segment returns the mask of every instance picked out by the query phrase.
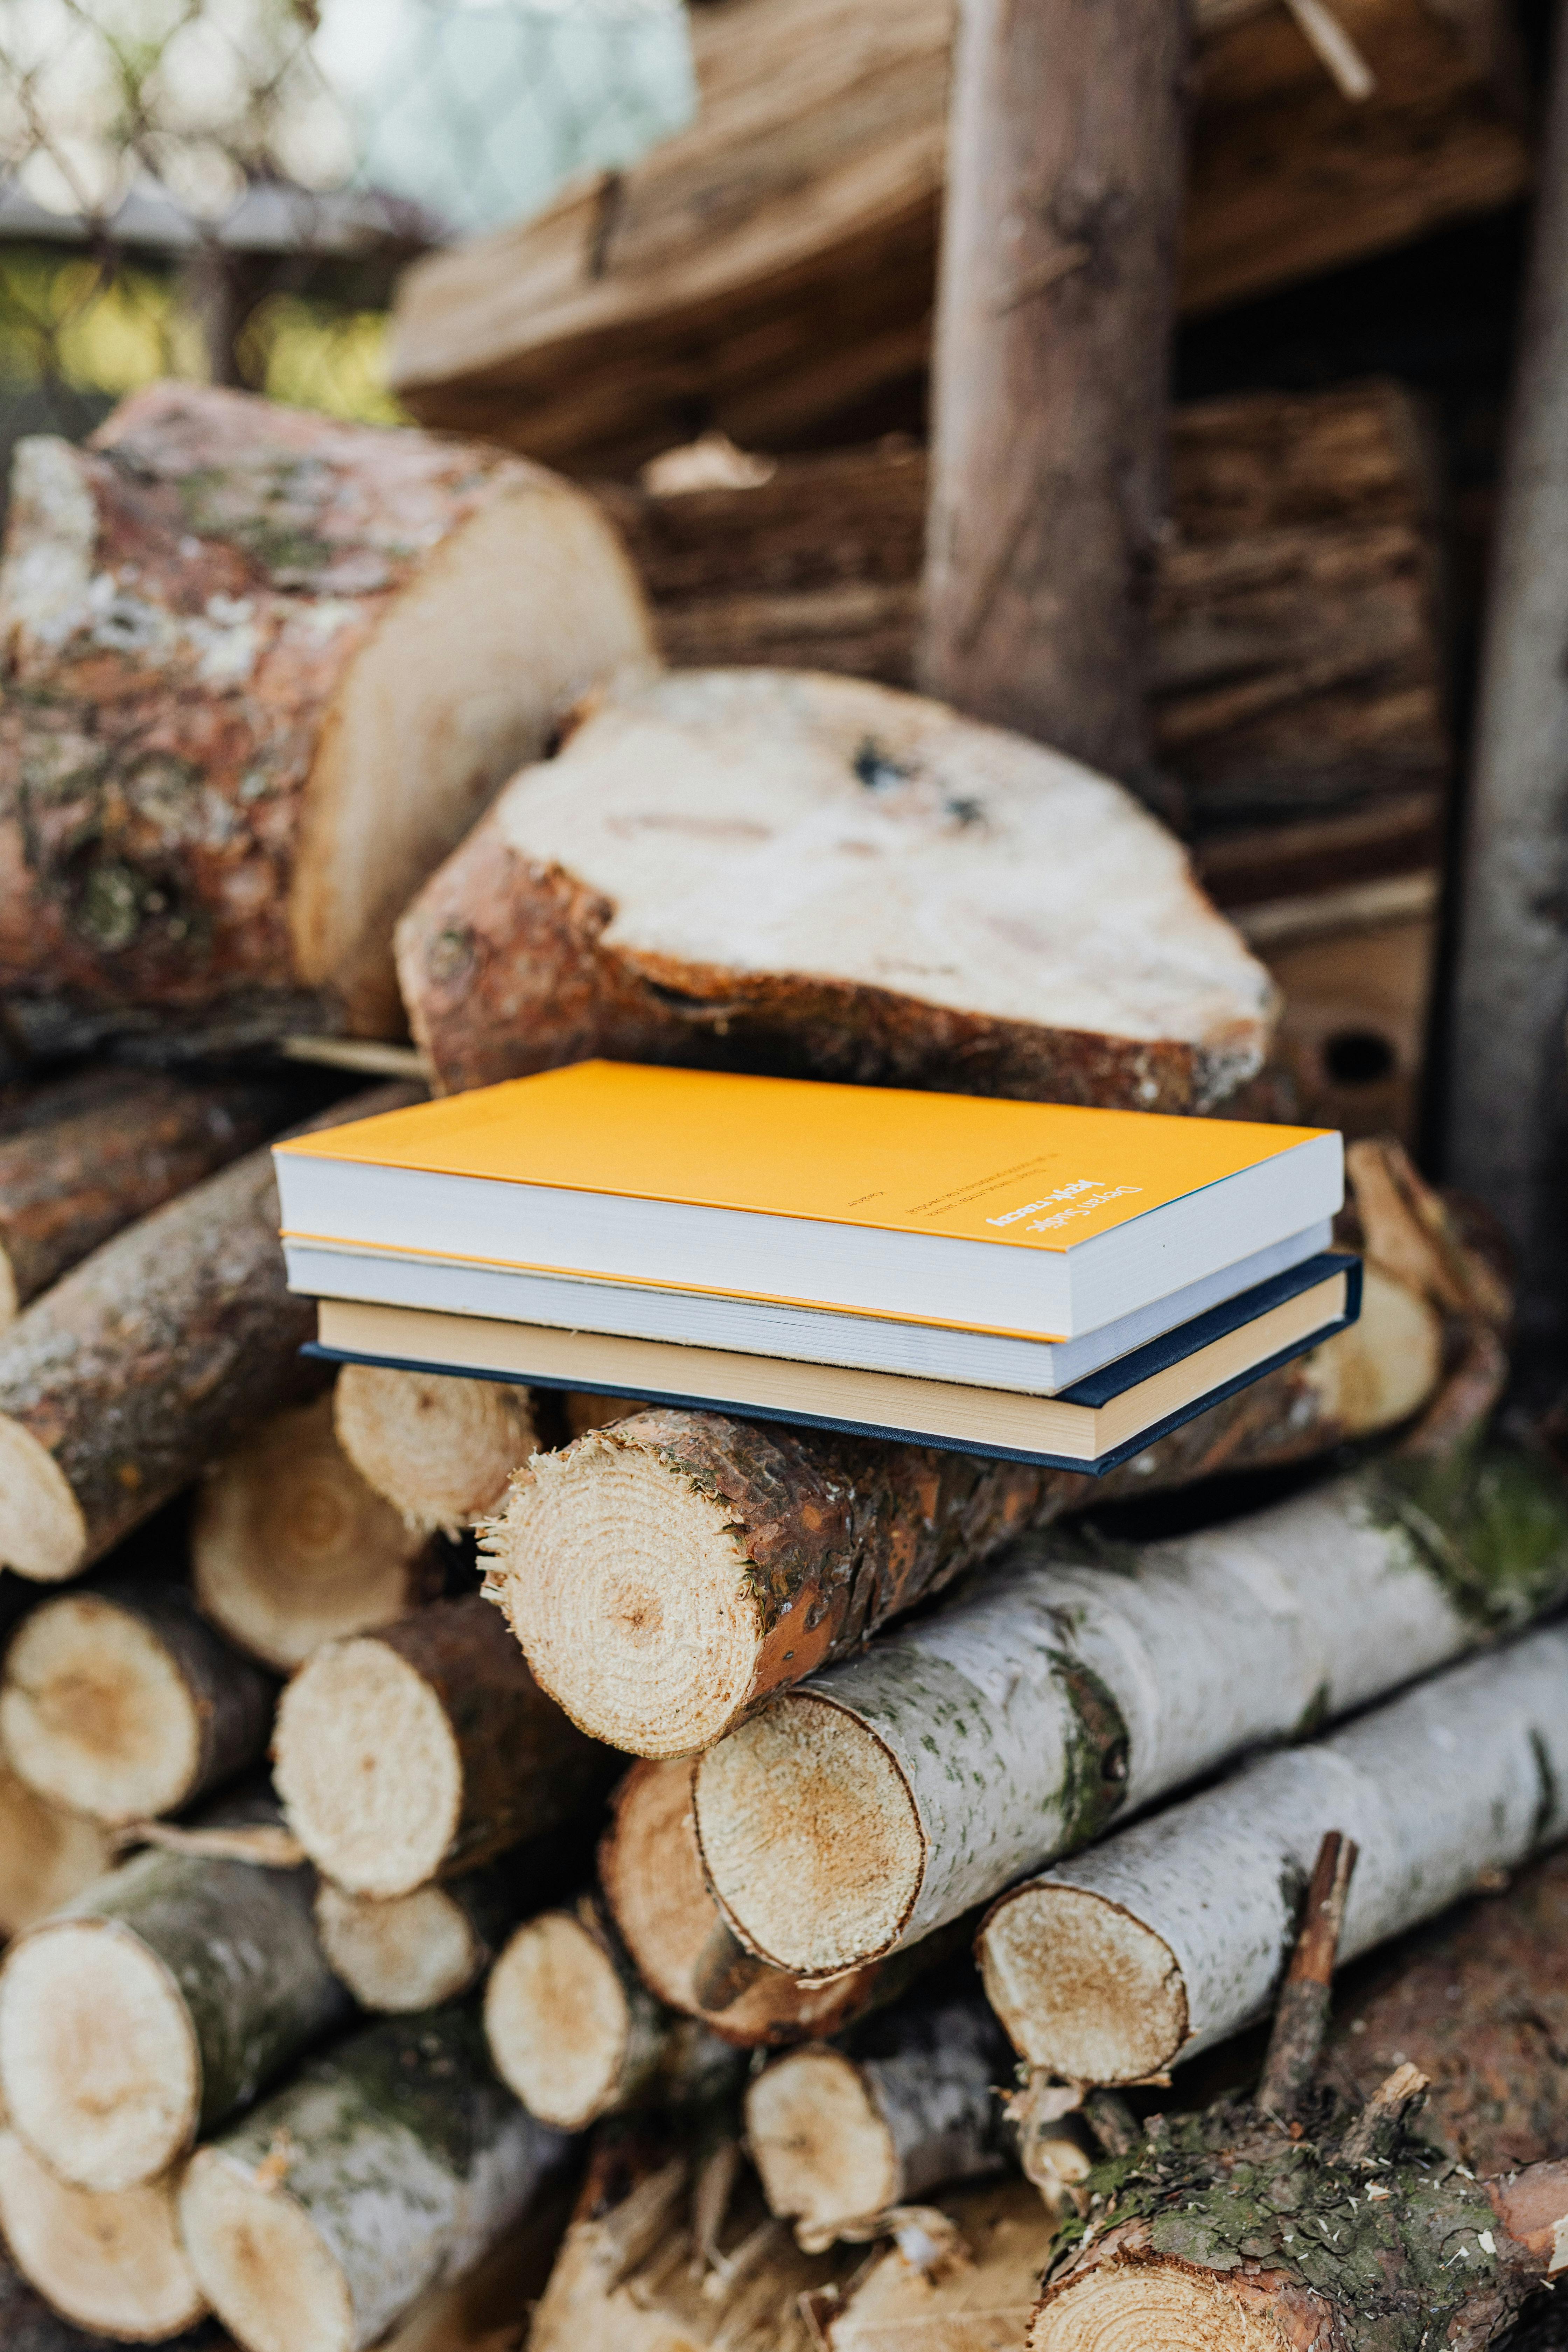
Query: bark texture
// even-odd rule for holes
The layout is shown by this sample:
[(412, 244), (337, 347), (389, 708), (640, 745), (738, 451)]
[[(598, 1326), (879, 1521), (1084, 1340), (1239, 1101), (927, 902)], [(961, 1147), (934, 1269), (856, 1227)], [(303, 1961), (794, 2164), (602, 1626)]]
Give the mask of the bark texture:
[(60, 2315), (83, 2329), (123, 2342), (162, 2341), (194, 2326), (205, 2315), (205, 2303), (179, 2239), (173, 2177), (112, 2193), (85, 2190), (59, 2182), (14, 2133), (0, 2133), (0, 2228), (24, 2274)]
[(199, 2135), (221, 2123), (349, 2012), (346, 1996), (329, 1969), (311, 1927), (310, 1874), (150, 1849), (86, 1892), (13, 1944), (0, 1976), (0, 2083), (10, 2124), (61, 2178), (87, 2189), (124, 2189), (162, 2174)]
[(1046, 1859), (1099, 1837), (1111, 1821), (1255, 1743), (1300, 1735), (1549, 1607), (1568, 1589), (1568, 1503), (1555, 1476), (1523, 1458), (1500, 1454), (1449, 1473), (1413, 1461), (1367, 1469), (1214, 1531), (1131, 1549), (1060, 1535), (1029, 1542), (952, 1607), (895, 1633), (784, 1698), (707, 1753), (696, 1772), (696, 1818), (709, 1879), (738, 1939), (774, 1966), (826, 1976), (926, 1935)]
[(512, 1383), (464, 1379), (351, 1363), (340, 1372), (335, 1393), (335, 1428), (343, 1451), (370, 1487), (393, 1506), (410, 1528), (455, 1532), (484, 1517), (504, 1499), (509, 1478), (533, 1453), (540, 1441), (528, 1390)]
[(433, 1603), (392, 1627), (319, 1650), (288, 1687), (279, 1710), (275, 1745), (276, 1782), (291, 1825), (319, 1868), (351, 1893), (387, 1897), (407, 1894), (431, 1878), (454, 1876), (585, 1810), (610, 1784), (616, 1759), (582, 1735), (539, 1686), (505, 1628), (480, 1595)]
[(325, 1026), (397, 1034), (389, 936), (399, 908), (520, 761), (536, 755), (556, 717), (599, 677), (647, 647), (640, 598), (624, 557), (590, 502), (550, 477), (496, 452), (341, 423), (221, 390), (166, 383), (132, 395), (84, 450), (47, 436), (19, 445), (0, 585), (5, 698), (0, 727), (8, 785), (0, 820), (7, 883), (0, 911), (0, 989), (21, 1032), (47, 1049), (97, 1034), (203, 1023), (232, 1037)]
[(523, 772), (416, 898), (398, 928), (398, 968), (412, 1025), (447, 1091), (468, 1087), (588, 1055), (773, 1069), (833, 1078), (1184, 1112), (1215, 1109), (1260, 1066), (1274, 1015), (1268, 979), (1194, 887), (1182, 849), (1127, 793), (1055, 752), (961, 719), (942, 706), (860, 681), (753, 669), (677, 674), (610, 692), (554, 761)]
[(181, 2194), (181, 2222), (195, 2270), (216, 2313), (251, 2352), (354, 2352), (376, 2340), (424, 2293), (473, 2266), (521, 2217), (565, 2153), (560, 2138), (528, 2116), (493, 2078), (472, 2008), (460, 2005), (373, 2027), (306, 2066), (293, 2083), (192, 2160)]
[(1268, 2007), (1294, 1942), (1300, 1895), (1326, 1829), (1342, 1824), (1360, 1848), (1346, 1906), (1340, 1955), (1348, 1959), (1432, 1916), (1492, 1874), (1511, 1868), (1568, 1830), (1568, 1634), (1551, 1630), (1439, 1678), (1327, 1739), (1257, 1763), (1214, 1790), (1106, 1842), (1097, 1852), (1004, 1896), (984, 1924), (978, 1945), (988, 1993), (1020, 2053), (1033, 2064), (1077, 2080), (1137, 2081), (1224, 2038)]
[[(320, 1375), (297, 1352), (314, 1332), (313, 1305), (288, 1294), (270, 1152), (260, 1150), (142, 1219), (57, 1283), (0, 1338), (0, 1559), (22, 1575), (59, 1581), (89, 1565), (236, 1442), (248, 1424), (319, 1385)], [(310, 1124), (328, 1126), (417, 1098), (406, 1087), (362, 1093)]]
[(0, 1738), (11, 1765), (38, 1794), (61, 1806), (114, 1825), (180, 1811), (263, 1757), (278, 1696), (272, 1679), (235, 1650), (204, 1620), (184, 1586), (116, 1577), (94, 1592), (63, 1595), (34, 1611), (7, 1649), (0, 1685)]

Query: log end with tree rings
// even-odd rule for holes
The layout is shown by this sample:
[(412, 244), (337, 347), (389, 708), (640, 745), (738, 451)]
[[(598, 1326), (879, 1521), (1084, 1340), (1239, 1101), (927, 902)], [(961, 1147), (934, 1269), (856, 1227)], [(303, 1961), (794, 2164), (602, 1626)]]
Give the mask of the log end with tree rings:
[(275, 1782), (292, 1828), (319, 1868), (346, 1892), (384, 1899), (410, 1893), (438, 1874), (458, 1832), (464, 1801), (464, 1758), (451, 1722), (434, 1687), (395, 1647), (370, 1635), (338, 1642), (318, 1650), (283, 1693), (275, 1734)]
[(295, 1670), (324, 1642), (393, 1622), (425, 1596), (426, 1539), (370, 1486), (342, 1450), (334, 1434), (332, 1398), (327, 1396), (275, 1415), (212, 1470), (198, 1489), (191, 1535), (194, 1587), (204, 1612), (240, 1647), (284, 1674)]
[(112, 1867), (114, 1857), (110, 1835), (102, 1823), (65, 1811), (36, 1794), (0, 1758), (0, 1939), (12, 1937), (73, 1898)]
[[(87, 1519), (67, 1477), (47, 1448), (15, 1416), (0, 1412), (0, 1563), (21, 1576), (44, 1584), (67, 1580), (86, 1565), (91, 1546)], [(12, 1328), (26, 1329), (25, 1321)]]
[(1104, 2084), (1133, 2083), (1163, 2071), (1178, 2054), (1189, 2033), (1186, 1990), (1176, 1957), (1162, 1937), (1115, 1902), (1094, 1892), (1061, 1885), (1037, 1882), (1000, 1899), (982, 1927), (977, 1947), (986, 1995), (1017, 2052), (1031, 2064), (1067, 2079)]
[(288, 2149), (280, 2145), (279, 2176), (264, 2179), (217, 2147), (200, 2148), (188, 2166), (180, 2194), (180, 2222), (195, 2266), (224, 2323), (247, 2352), (356, 2352), (360, 2343), (350, 2284), (337, 2254), (311, 2216), (287, 2188)]
[(338, 1442), (363, 1478), (416, 1529), (456, 1532), (494, 1509), (504, 1500), (509, 1480), (536, 1449), (538, 1437), (528, 1390), (521, 1385), (352, 1363), (340, 1373), (334, 1400)]
[(19, 2270), (60, 2315), (89, 2333), (128, 2342), (161, 2341), (195, 2325), (207, 2308), (178, 2233), (173, 2182), (168, 2177), (117, 2192), (94, 2192), (60, 2181), (14, 2132), (0, 2133), (0, 2226)]
[(916, 1804), (899, 1764), (871, 1729), (844, 1709), (805, 1694), (794, 1694), (743, 1724), (700, 1759), (694, 1786), (697, 1825), (707, 1874), (740, 1941), (771, 1965), (806, 1976), (827, 1976), (884, 1953), (895, 1943), (918, 1898), (926, 1864), (926, 1840)]
[(1104, 2264), (1037, 2313), (1026, 2339), (1027, 2352), (1148, 2352), (1151, 2347), (1202, 2347), (1202, 2352), (1284, 2352), (1295, 2339), (1283, 2334), (1270, 2307), (1272, 2298), (1258, 2290), (1247, 2276), (1207, 2272), (1195, 2276), (1174, 2263), (1128, 2263)]
[(772, 2212), (798, 2221), (807, 2231), (879, 2212), (900, 2200), (902, 2174), (898, 2147), (861, 2070), (841, 2053), (825, 2046), (794, 2052), (772, 2063), (752, 2084), (745, 2103), (747, 2141)]
[(1443, 1322), (1419, 1292), (1370, 1263), (1364, 1263), (1362, 1312), (1355, 1325), (1315, 1348), (1303, 1361), (1321, 1401), (1323, 1422), (1338, 1424), (1349, 1438), (1391, 1430), (1412, 1418), (1432, 1397), (1443, 1371)]
[(460, 1900), (450, 1888), (431, 1883), (405, 1895), (381, 1900), (353, 1895), (327, 1881), (321, 1883), (314, 1906), (317, 1929), (331, 1967), (362, 2007), (378, 2013), (413, 2013), (456, 1999), (473, 1985), (486, 1963), (487, 1948)]
[(201, 2063), (186, 2003), (170, 1969), (138, 1937), (109, 1920), (68, 1917), (43, 1923), (14, 1945), (0, 1973), (0, 2094), (12, 2126), (60, 2179), (84, 2188), (117, 2191), (158, 2177), (183, 2153), (193, 2136), (202, 2101)]
[(485, 2032), (495, 2069), (529, 2112), (542, 2122), (569, 2131), (578, 2131), (620, 2105), (645, 2020), (638, 2015), (640, 2004), (607, 1947), (581, 1918), (568, 1912), (549, 1912), (518, 1928), (503, 1949), (489, 1979), (484, 2001)]
[(572, 1718), (594, 1737), (631, 1754), (662, 1758), (693, 1753), (721, 1735), (752, 1691), (764, 1634), (753, 1575), (722, 1501), (689, 1480), (658, 1451), (590, 1433), (565, 1452), (540, 1457), (488, 1530), (484, 1549), (502, 1606), (536, 1676)]

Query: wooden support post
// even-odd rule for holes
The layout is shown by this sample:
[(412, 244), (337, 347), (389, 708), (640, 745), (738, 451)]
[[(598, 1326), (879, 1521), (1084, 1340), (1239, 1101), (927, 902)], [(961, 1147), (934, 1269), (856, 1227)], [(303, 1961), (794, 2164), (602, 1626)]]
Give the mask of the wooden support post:
[(965, 0), (956, 50), (937, 320), (923, 683), (973, 715), (1012, 726), (1128, 780), (1146, 768), (1148, 606), (1155, 550), (1163, 517), (1168, 359), (1184, 172), (1183, 90), (1188, 36), (1181, 0)]

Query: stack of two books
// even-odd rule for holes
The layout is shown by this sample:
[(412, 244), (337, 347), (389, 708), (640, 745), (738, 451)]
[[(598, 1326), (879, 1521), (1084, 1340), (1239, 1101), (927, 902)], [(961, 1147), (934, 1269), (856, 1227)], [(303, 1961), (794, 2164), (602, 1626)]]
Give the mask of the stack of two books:
[(1081, 1470), (1100, 1471), (1355, 1318), (1361, 1266), (1327, 1245), (1343, 1187), (1341, 1137), (1318, 1130), (591, 1062), (292, 1139), (276, 1150), (290, 1287), (320, 1300), (319, 1353), (333, 1358), (601, 1392), (903, 1439)]

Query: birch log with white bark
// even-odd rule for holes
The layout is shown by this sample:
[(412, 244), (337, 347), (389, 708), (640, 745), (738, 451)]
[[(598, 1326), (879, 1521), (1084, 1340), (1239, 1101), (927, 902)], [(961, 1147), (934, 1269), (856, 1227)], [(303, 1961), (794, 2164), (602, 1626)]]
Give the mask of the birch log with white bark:
[(247, 2352), (357, 2352), (382, 2336), (420, 2294), (470, 2268), (520, 2220), (564, 2155), (563, 2142), (525, 2113), (493, 2077), (472, 2007), (463, 2004), (380, 2024), (337, 2045), (228, 2134), (200, 2149), (187, 2168), (180, 2196), (181, 2228), (199, 2283), (216, 2314)]
[(338, 1444), (330, 1394), (268, 1417), (210, 1469), (196, 1491), (191, 1533), (192, 1583), (203, 1612), (242, 1649), (282, 1673), (293, 1672), (323, 1643), (392, 1623), (439, 1592), (442, 1572), (423, 1531), (409, 1528), (399, 1514), (369, 1486)]
[(317, 1867), (348, 1892), (384, 1898), (406, 1895), (433, 1878), (453, 1876), (563, 1822), (608, 1789), (616, 1759), (583, 1735), (540, 1688), (496, 1612), (477, 1593), (433, 1604), (385, 1629), (320, 1648), (286, 1688), (277, 1715), (274, 1779), (291, 1826)]
[(1132, 1549), (1061, 1535), (1032, 1539), (958, 1601), (789, 1694), (704, 1755), (695, 1777), (697, 1826), (709, 1878), (735, 1936), (759, 1957), (804, 1975), (832, 1975), (921, 1937), (1041, 1864), (1100, 1834), (1111, 1821), (1260, 1740), (1286, 1738), (1459, 1655), (1500, 1628), (1524, 1622), (1568, 1591), (1568, 1496), (1552, 1473), (1523, 1456), (1495, 1453), (1452, 1467), (1397, 1455), (1218, 1529)]
[(362, 1477), (416, 1529), (456, 1532), (485, 1516), (504, 1499), (509, 1480), (536, 1449), (540, 1441), (528, 1390), (517, 1384), (350, 1363), (340, 1373), (335, 1394), (335, 1423), (339, 1444)]
[(182, 1024), (241, 1037), (324, 1026), (395, 1036), (403, 1026), (391, 960), (392, 925), (419, 884), (584, 692), (651, 645), (643, 601), (626, 559), (595, 503), (567, 484), (494, 450), (332, 420), (220, 389), (168, 382), (132, 394), (84, 448), (45, 436), (18, 444), (0, 586), (4, 668), (0, 991), (25, 1037), (55, 1049), (121, 1028), (156, 1036)]
[(11, 2126), (60, 2178), (85, 2188), (120, 2190), (156, 2178), (183, 2155), (200, 2132), (220, 2124), (349, 2012), (348, 1998), (329, 1968), (311, 1925), (310, 1873), (151, 1848), (17, 1938), (0, 1970), (0, 2091)]
[[(298, 1352), (314, 1334), (314, 1307), (288, 1292), (271, 1152), (255, 1151), (115, 1236), (36, 1300), (0, 1337), (0, 1561), (36, 1581), (62, 1581), (89, 1566), (228, 1449), (255, 1422), (320, 1386), (320, 1375)], [(337, 1105), (308, 1125), (327, 1127), (417, 1099), (417, 1089), (394, 1086), (367, 1091)]]
[(278, 1689), (272, 1678), (232, 1646), (203, 1618), (186, 1587), (132, 1575), (46, 1601), (30, 1614), (9, 1644), (0, 1681), (0, 1742), (14, 1770), (39, 1794), (60, 1806), (115, 1825), (180, 1811), (262, 1758), (270, 1732)]
[(207, 2308), (178, 2233), (174, 2175), (118, 2191), (92, 2191), (61, 2182), (15, 2133), (0, 2132), (0, 2229), (23, 2274), (60, 2315), (89, 2333), (128, 2342), (161, 2341), (195, 2325)]
[(1084, 1857), (1003, 1896), (986, 1919), (978, 1943), (988, 1995), (1019, 2051), (1031, 2063), (1075, 2079), (1123, 2084), (1160, 2071), (1223, 2038), (1268, 2008), (1294, 1941), (1300, 1899), (1321, 1837), (1340, 1828), (1358, 1845), (1339, 1953), (1348, 1959), (1443, 1909), (1489, 1873), (1509, 1870), (1568, 1829), (1568, 1633), (1550, 1629), (1439, 1677), (1329, 1738), (1258, 1762), (1209, 1791), (1125, 1831)]
[(777, 2058), (752, 2081), (744, 2101), (747, 2142), (772, 2212), (795, 2221), (800, 2242), (810, 2251), (942, 2184), (1000, 2168), (1005, 2160), (1004, 2116), (998, 2091), (1012, 2072), (1006, 2041), (977, 1992), (933, 2001), (918, 1999), (901, 2004), (856, 2034), (848, 2050), (816, 2044)]
[(456, 2000), (481, 1980), (517, 1922), (556, 1900), (581, 1878), (581, 1835), (572, 1827), (528, 1843), (465, 1874), (385, 1899), (351, 1894), (323, 1879), (315, 1902), (315, 1921), (328, 1961), (362, 2007), (376, 2013), (409, 2013)]

